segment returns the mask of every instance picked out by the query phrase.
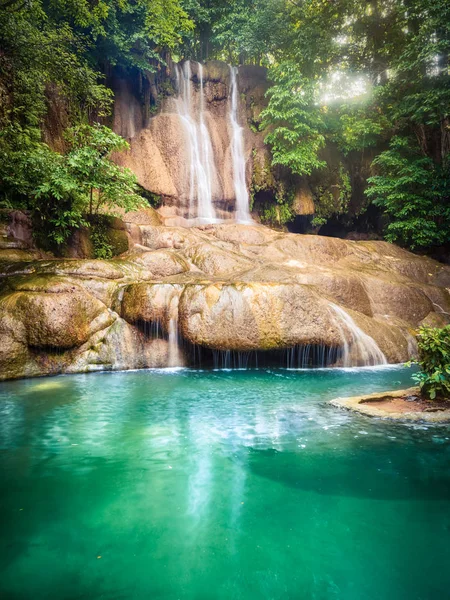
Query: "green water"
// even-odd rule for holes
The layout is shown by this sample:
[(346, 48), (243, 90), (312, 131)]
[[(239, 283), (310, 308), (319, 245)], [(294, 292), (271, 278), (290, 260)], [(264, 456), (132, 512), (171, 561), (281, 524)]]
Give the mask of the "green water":
[(393, 368), (381, 370), (194, 372), (140, 372), (70, 376), (5, 383), (0, 386), (0, 597), (14, 599), (252, 599), (438, 600), (450, 597), (450, 428), (388, 424), (335, 409), (325, 403), (333, 397), (411, 385), (409, 370)]

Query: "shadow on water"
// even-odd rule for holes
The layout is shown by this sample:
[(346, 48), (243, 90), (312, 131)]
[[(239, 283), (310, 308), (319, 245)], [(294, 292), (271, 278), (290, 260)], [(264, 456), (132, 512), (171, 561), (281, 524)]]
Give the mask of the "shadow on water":
[[(346, 497), (366, 498), (391, 501), (402, 500), (450, 501), (450, 470), (435, 472), (431, 471), (421, 462), (416, 461), (413, 456), (378, 455), (376, 463), (370, 455), (370, 449), (331, 454), (327, 453), (280, 451), (273, 449), (260, 449), (250, 448), (247, 465), (253, 474), (287, 487), (319, 494)], [(430, 451), (430, 464), (434, 462)]]

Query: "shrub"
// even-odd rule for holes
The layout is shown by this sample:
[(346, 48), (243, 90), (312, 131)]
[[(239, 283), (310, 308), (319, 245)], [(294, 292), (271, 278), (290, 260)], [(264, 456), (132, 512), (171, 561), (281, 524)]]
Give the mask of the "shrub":
[(446, 244), (450, 241), (449, 166), (447, 158), (442, 164), (437, 164), (430, 158), (422, 154), (413, 139), (396, 136), (391, 141), (389, 150), (384, 151), (374, 159), (373, 164), (378, 174), (367, 179), (370, 186), (365, 193), (377, 205), (381, 207), (390, 218), (385, 237), (387, 241), (401, 244), (413, 250)]
[(87, 224), (86, 215), (92, 217), (102, 213), (112, 213), (117, 207), (127, 211), (146, 206), (147, 202), (139, 194), (135, 175), (127, 169), (119, 166), (112, 160), (111, 155), (128, 148), (127, 142), (107, 127), (97, 124), (91, 125), (83, 124), (67, 129), (65, 133), (67, 148), (66, 154), (59, 154), (40, 141), (38, 133), (33, 139), (17, 127), (10, 127), (0, 134), (0, 161), (2, 165), (2, 176), (0, 200), (4, 206), (10, 205), (31, 211), (38, 244), (43, 248), (55, 251), (66, 242), (73, 230)]
[(450, 398), (450, 325), (443, 328), (420, 327), (417, 337), (419, 354), (419, 358), (417, 362), (421, 370), (418, 374), (412, 376), (418, 382), (423, 395), (433, 400), (437, 398)]

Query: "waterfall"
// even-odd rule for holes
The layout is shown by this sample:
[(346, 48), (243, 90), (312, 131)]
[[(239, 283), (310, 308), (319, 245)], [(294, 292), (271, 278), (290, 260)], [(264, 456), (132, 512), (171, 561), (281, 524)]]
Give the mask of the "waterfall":
[(216, 222), (216, 216), (212, 201), (212, 182), (216, 174), (211, 141), (208, 129), (204, 120), (203, 66), (198, 62), (198, 78), (200, 82), (199, 114), (197, 119), (195, 115), (195, 108), (192, 97), (191, 66), (190, 61), (186, 61), (182, 67), (177, 65), (175, 70), (179, 95), (176, 102), (177, 111), (184, 127), (188, 138), (190, 158), (189, 173), (189, 217), (195, 217), (202, 222)]
[(342, 359), (344, 367), (354, 366), (352, 363), (351, 350), (356, 347), (357, 355), (357, 360), (361, 360), (364, 366), (369, 366), (387, 364), (387, 359), (378, 346), (374, 339), (362, 331), (348, 313), (343, 309), (335, 304), (331, 303), (331, 307), (338, 317), (336, 324), (341, 334), (343, 342), (343, 350)]
[(238, 122), (238, 90), (236, 74), (238, 70), (237, 67), (230, 66), (230, 74), (231, 88), (230, 93), (231, 97), (230, 110), (230, 119), (232, 131), (231, 149), (232, 153), (233, 179), (236, 202), (235, 209), (235, 217), (237, 222), (244, 223), (251, 223), (252, 221), (249, 210), (249, 197), (246, 185), (245, 170), (246, 163), (244, 154), (243, 129)]
[(168, 338), (168, 356), (167, 367), (177, 367), (184, 366), (184, 360), (179, 345), (178, 322), (178, 306), (179, 300), (178, 296), (174, 296), (170, 302), (169, 311)]

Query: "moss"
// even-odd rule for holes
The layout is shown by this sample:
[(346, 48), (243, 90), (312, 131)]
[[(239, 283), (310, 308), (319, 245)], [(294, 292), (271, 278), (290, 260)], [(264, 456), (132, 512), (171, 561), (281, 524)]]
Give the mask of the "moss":
[(255, 148), (253, 151), (253, 167), (251, 189), (253, 193), (265, 190), (273, 190), (276, 186), (276, 182), (268, 155), (264, 155), (263, 160), (259, 160), (259, 157)]
[(112, 255), (116, 256), (128, 251), (129, 247), (129, 243), (127, 234), (124, 230), (111, 229), (107, 231), (107, 239), (112, 251)]
[(282, 181), (277, 181), (275, 185), (274, 196), (274, 201), (265, 200), (260, 207), (260, 213), (261, 221), (273, 227), (282, 227), (287, 223), (293, 219), (294, 215), (293, 206), (295, 194), (294, 188), (290, 185)]
[(150, 207), (155, 208), (159, 208), (162, 204), (162, 199), (161, 195), (152, 192), (139, 185), (138, 187), (139, 189), (139, 195), (141, 196), (148, 201)]
[(79, 289), (79, 286), (72, 283), (62, 276), (56, 276), (52, 274), (40, 273), (32, 273), (24, 275), (18, 275), (10, 277), (5, 281), (4, 291), (6, 292), (10, 291), (42, 293), (55, 293), (72, 292), (75, 287)]
[(255, 198), (262, 195), (265, 196), (262, 202), (260, 196), (258, 210), (262, 222), (274, 227), (278, 227), (283, 226), (292, 219), (294, 215), (293, 211), (294, 191), (293, 186), (289, 183), (276, 178), (268, 154), (263, 154), (262, 161), (255, 148), (253, 151), (253, 165), (252, 180), (250, 191), (251, 209), (255, 208)]
[(123, 221), (115, 217), (107, 215), (98, 215), (91, 219), (90, 232), (90, 239), (93, 245), (94, 257), (98, 259), (108, 259), (128, 251), (129, 247), (128, 238)]
[(352, 191), (350, 176), (347, 170), (342, 163), (336, 168), (329, 168), (324, 170), (320, 179), (320, 183), (312, 187), (315, 209), (315, 216), (312, 222), (313, 226), (324, 225), (332, 216), (346, 214), (350, 203)]

